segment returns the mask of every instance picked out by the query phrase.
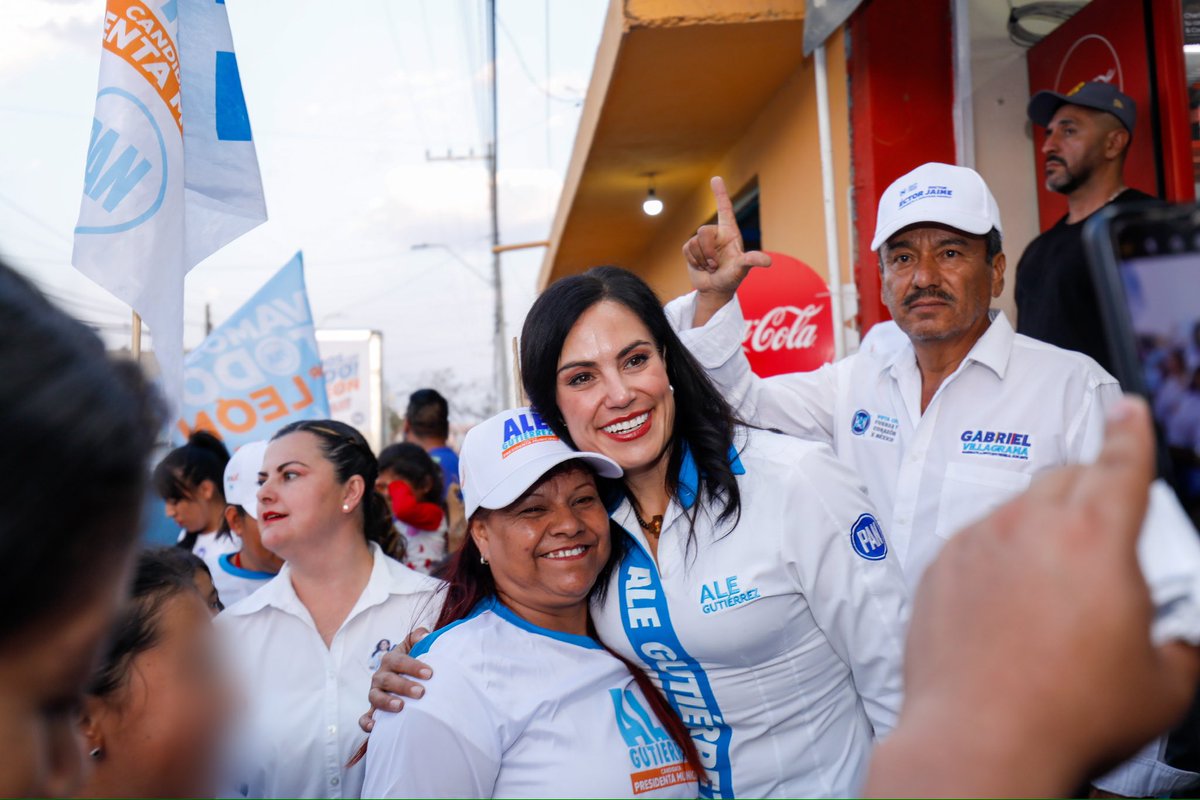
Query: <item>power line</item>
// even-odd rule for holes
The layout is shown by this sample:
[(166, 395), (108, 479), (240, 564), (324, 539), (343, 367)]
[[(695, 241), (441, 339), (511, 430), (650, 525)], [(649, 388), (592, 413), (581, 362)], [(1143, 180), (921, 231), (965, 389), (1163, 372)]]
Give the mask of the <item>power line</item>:
[[(544, 0), (544, 63), (545, 85), (549, 88), (552, 74), (551, 65), (551, 37), (550, 14), (550, 0)], [(552, 167), (551, 151), (552, 147), (552, 140), (550, 124), (551, 118), (551, 97), (547, 91), (544, 98), (545, 138), (545, 148), (546, 164), (548, 168)]]
[(392, 0), (383, 0), (384, 11), (387, 18), (387, 29), (403, 74), (401, 82), (408, 97), (408, 106), (420, 137), (422, 146), (427, 150), (429, 146), (429, 140), (419, 106), (415, 100), (410, 80), (411, 72), (405, 55), (405, 51), (400, 40), (392, 13)]
[[(548, 85), (543, 85), (536, 79), (524, 58), (522, 51), (502, 18), (497, 15), (497, 24), (512, 47), (517, 60), (523, 72), (532, 85), (552, 100), (577, 106), (582, 103), (582, 97), (571, 98), (555, 94), (549, 90)], [(550, 79), (547, 75), (547, 84)]]
[(61, 241), (73, 246), (73, 240), (68, 237), (59, 229), (39, 217), (28, 211), (15, 201), (0, 192), (0, 202), (7, 206), (40, 228), (46, 231)]
[[(424, 43), (434, 70), (434, 74), (440, 77), (441, 73), (440, 62), (438, 55), (438, 49), (434, 44), (434, 40), (427, 12), (427, 4), (422, 0), (418, 4), (420, 11), (421, 21), (424, 34)], [(446, 104), (446, 92), (438, 91), (437, 96), (443, 112), (443, 120), (453, 119)]]

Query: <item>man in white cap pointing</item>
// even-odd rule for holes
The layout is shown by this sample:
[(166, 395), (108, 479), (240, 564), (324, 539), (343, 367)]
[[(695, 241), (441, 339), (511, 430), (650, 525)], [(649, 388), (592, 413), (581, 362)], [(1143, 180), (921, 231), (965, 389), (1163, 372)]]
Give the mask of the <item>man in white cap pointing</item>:
[[(989, 314), (989, 305), (1004, 287), (1006, 260), (1001, 248), (1001, 221), (996, 202), (981, 177), (971, 169), (929, 162), (894, 182), (882, 195), (872, 248), (879, 255), (883, 299), (895, 321), (875, 326), (863, 340), (859, 353), (816, 371), (761, 380), (754, 376), (742, 351), (743, 323), (735, 292), (752, 265), (763, 265), (764, 253), (744, 253), (722, 181), (713, 179), (718, 205), (718, 224), (703, 227), (684, 249), (697, 292), (668, 304), (667, 313), (684, 341), (737, 410), (750, 421), (800, 436), (830, 441), (840, 457), (858, 470), (882, 515), (912, 587), (949, 535), (1027, 486), (1034, 472), (1079, 459), (1100, 442), (1104, 406), (1121, 394), (1116, 382), (1088, 359), (1018, 337), (1002, 313)], [(1045, 413), (1051, 391), (1046, 379), (1056, 384), (1060, 396), (1057, 415)]]
[[(765, 253), (745, 251), (722, 179), (712, 179), (718, 210), (717, 224), (704, 226), (683, 248), (696, 291), (669, 304), (665, 310), (681, 338), (741, 416), (753, 424), (831, 443), (840, 458), (859, 472), (893, 542), (910, 587), (916, 587), (923, 572), (952, 535), (1027, 488), (1034, 475), (1049, 468), (1091, 461), (1100, 449), (1106, 411), (1122, 396), (1118, 383), (1091, 358), (1016, 334), (1003, 312), (989, 310), (991, 300), (1003, 291), (1006, 265), (999, 208), (982, 178), (970, 168), (928, 162), (892, 183), (881, 197), (872, 248), (879, 257), (883, 299), (894, 320), (871, 328), (857, 353), (814, 371), (757, 379), (742, 350), (744, 322), (735, 291), (752, 267), (770, 265)], [(1157, 483), (1138, 547), (1142, 566), (1159, 608), (1175, 600), (1188, 607), (1187, 625), (1200, 631), (1200, 597), (1193, 597), (1193, 578), (1200, 569), (1200, 543), (1169, 489)], [(1154, 747), (1095, 784), (1106, 791), (1129, 796), (1161, 794), (1186, 785), (1195, 777), (1158, 761)], [(1178, 636), (1182, 631), (1159, 627), (1156, 639)]]

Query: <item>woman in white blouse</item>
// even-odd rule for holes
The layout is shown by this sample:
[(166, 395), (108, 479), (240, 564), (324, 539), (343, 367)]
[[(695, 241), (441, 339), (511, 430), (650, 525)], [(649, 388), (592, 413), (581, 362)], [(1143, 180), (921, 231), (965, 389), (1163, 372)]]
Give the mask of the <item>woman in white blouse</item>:
[(395, 534), (386, 501), (374, 491), (378, 462), (360, 433), (344, 423), (327, 420), (298, 422), (281, 429), (268, 446), (259, 478), (258, 509), (263, 544), (287, 561), (280, 574), (240, 604), (217, 617), (246, 703), (237, 755), (231, 767), (232, 790), (248, 797), (358, 797), (363, 779), (362, 765), (345, 766), (362, 738), (355, 723), (362, 698), (370, 685), (372, 656), (380, 641), (401, 642), (417, 624), (428, 624), (438, 611), (435, 595), (439, 583), (384, 555), (380, 542)]

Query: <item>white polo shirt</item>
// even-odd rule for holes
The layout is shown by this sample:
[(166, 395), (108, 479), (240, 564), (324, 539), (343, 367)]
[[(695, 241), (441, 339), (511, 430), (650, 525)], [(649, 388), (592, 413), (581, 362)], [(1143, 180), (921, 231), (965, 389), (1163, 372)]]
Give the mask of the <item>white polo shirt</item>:
[[(742, 418), (761, 426), (832, 444), (840, 460), (861, 474), (912, 588), (949, 537), (1028, 487), (1034, 475), (1045, 469), (1094, 460), (1102, 444), (1106, 409), (1122, 395), (1118, 382), (1089, 357), (1016, 334), (1002, 312), (995, 312), (991, 325), (952, 375), (945, 379), (923, 413), (920, 408), (921, 378), (912, 344), (893, 321), (872, 327), (857, 353), (811, 372), (785, 374), (762, 380), (752, 373), (742, 348), (745, 321), (736, 297), (700, 328), (694, 328), (695, 292), (668, 303), (665, 309), (672, 326)], [(1200, 643), (1200, 541), (1170, 488), (1157, 480), (1139, 541), (1139, 559), (1157, 607), (1173, 613), (1156, 617), (1153, 632), (1157, 642), (1176, 637)], [(1101, 788), (1137, 796), (1170, 792), (1192, 777), (1151, 758), (1134, 759), (1095, 784)]]
[(908, 596), (886, 526), (881, 527), (859, 481), (824, 444), (741, 427), (732, 462), (741, 494), (741, 517), (736, 527), (717, 523), (712, 507), (698, 509), (693, 543), (687, 534), (698, 478), (694, 461), (685, 453), (679, 480), (679, 496), (665, 512), (655, 564), (645, 549), (645, 537), (627, 500), (612, 516), (630, 534), (630, 547), (611, 581), (603, 604), (593, 604), (593, 619), (602, 641), (649, 672), (689, 727), (707, 771), (700, 783), (701, 797), (852, 796), (874, 740), (895, 725), (902, 692), (901, 664)]
[[(1122, 395), (1119, 383), (1092, 359), (1015, 333), (1001, 311), (955, 372), (944, 380), (923, 414), (920, 407), (921, 377), (912, 345), (893, 321), (874, 326), (864, 339), (858, 353), (813, 371), (760, 379), (752, 373), (741, 346), (744, 321), (737, 299), (726, 305), (703, 328), (692, 328), (695, 292), (666, 306), (672, 325), (738, 413), (747, 420), (797, 436), (831, 443), (840, 459), (860, 474), (898, 553), (910, 587), (916, 587), (923, 572), (949, 537), (1028, 487), (1034, 475), (1046, 469), (1094, 459), (1102, 444), (1106, 409)], [(1200, 542), (1172, 494), (1161, 482), (1156, 486), (1141, 543), (1142, 565), (1151, 584), (1200, 571)]]
[(398, 645), (415, 626), (430, 626), (440, 609), (439, 582), (405, 567), (371, 543), (374, 563), (367, 586), (327, 648), (309, 613), (294, 591), (287, 563), (275, 578), (244, 600), (223, 611), (215, 620), (244, 700), (244, 714), (236, 740), (240, 751), (228, 770), (235, 790), (247, 797), (359, 797), (363, 776), (362, 762), (347, 770), (345, 766), (364, 738), (356, 722), (366, 707), (372, 672), (370, 661), (382, 640)]
[(426, 694), (420, 699), (407, 699), (402, 713), (379, 713), (367, 754), (363, 797), (697, 797), (696, 775), (651, 708), (627, 667), (591, 638), (547, 630), (526, 621), (493, 598), (482, 602), (471, 615), (426, 637), (411, 652), (434, 669)]

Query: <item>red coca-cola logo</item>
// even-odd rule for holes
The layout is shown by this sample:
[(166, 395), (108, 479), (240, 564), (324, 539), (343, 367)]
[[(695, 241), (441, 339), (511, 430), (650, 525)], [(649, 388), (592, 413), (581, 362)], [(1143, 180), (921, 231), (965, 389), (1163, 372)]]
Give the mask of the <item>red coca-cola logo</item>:
[(823, 279), (806, 264), (790, 256), (771, 252), (772, 267), (753, 269), (737, 292), (746, 322), (743, 338), (743, 349), (755, 374), (764, 377), (783, 373), (812, 370), (834, 359), (833, 325), (828, 289)]

